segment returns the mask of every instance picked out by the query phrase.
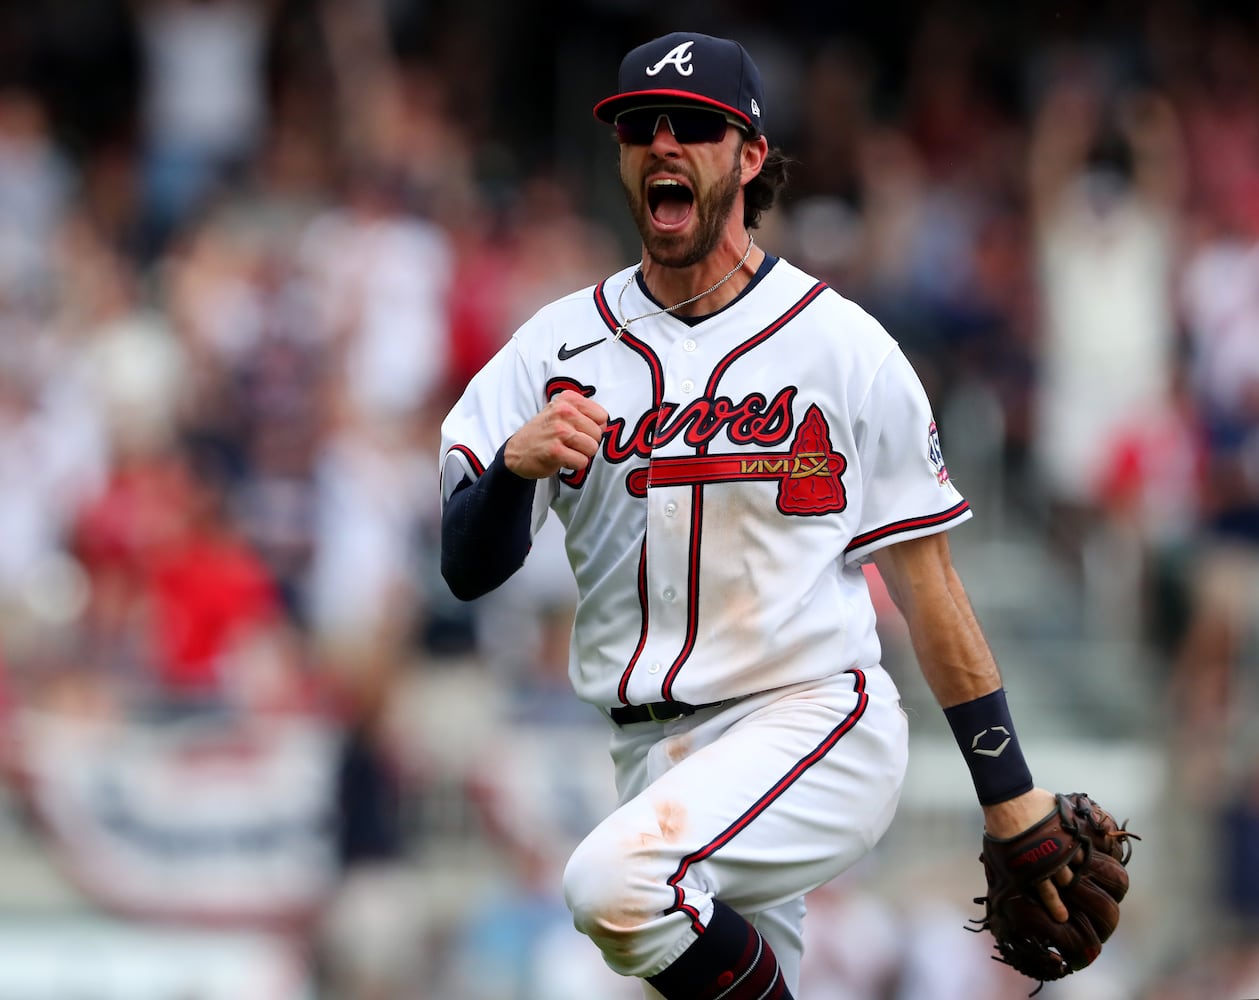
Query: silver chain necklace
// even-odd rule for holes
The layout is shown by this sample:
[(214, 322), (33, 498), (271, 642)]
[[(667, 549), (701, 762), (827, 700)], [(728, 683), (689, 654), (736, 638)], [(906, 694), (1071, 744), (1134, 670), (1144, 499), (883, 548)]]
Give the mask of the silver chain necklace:
[[(615, 331), (614, 340), (618, 340), (629, 328), (632, 323), (664, 314), (670, 314), (683, 307), (693, 303), (717, 290), (743, 268), (749, 257), (754, 244), (753, 238), (749, 234), (749, 242), (744, 254), (737, 264), (711, 287), (689, 298), (668, 307), (662, 308), (622, 321)], [(626, 292), (642, 268), (641, 262), (627, 279), (618, 296), (617, 311), (623, 317), (623, 299)]]

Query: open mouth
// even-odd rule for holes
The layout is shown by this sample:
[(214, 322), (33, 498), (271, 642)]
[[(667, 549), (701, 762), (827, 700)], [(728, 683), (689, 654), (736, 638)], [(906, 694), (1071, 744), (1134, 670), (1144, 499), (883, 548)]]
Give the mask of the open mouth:
[(694, 194), (685, 181), (676, 177), (658, 177), (649, 181), (647, 191), (647, 202), (654, 223), (663, 230), (675, 230), (683, 227), (691, 215), (694, 204)]

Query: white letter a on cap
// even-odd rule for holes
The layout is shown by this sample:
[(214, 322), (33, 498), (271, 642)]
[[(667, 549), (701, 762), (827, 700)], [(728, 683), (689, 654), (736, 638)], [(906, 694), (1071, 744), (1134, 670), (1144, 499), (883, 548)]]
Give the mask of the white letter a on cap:
[(646, 75), (655, 76), (661, 72), (665, 65), (672, 64), (680, 75), (688, 76), (693, 73), (694, 67), (690, 65), (692, 59), (689, 49), (693, 45), (693, 41), (688, 40), (676, 46), (654, 65), (646, 69)]

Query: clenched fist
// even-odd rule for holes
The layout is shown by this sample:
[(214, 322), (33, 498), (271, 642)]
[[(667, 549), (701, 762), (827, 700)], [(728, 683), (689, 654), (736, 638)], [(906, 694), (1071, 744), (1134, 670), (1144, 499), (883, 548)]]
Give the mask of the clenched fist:
[(609, 417), (608, 413), (599, 403), (572, 390), (566, 390), (549, 401), (544, 408), (509, 439), (506, 445), (504, 456), (507, 467), (518, 476), (529, 479), (544, 479), (563, 470), (580, 471), (585, 469), (598, 450)]

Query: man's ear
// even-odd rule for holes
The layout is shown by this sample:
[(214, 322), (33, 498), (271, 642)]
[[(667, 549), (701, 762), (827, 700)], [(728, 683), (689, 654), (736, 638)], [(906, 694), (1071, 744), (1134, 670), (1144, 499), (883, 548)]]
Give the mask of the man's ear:
[(767, 139), (762, 135), (753, 139), (745, 140), (741, 146), (741, 183), (746, 184), (760, 173), (767, 157), (769, 148)]

